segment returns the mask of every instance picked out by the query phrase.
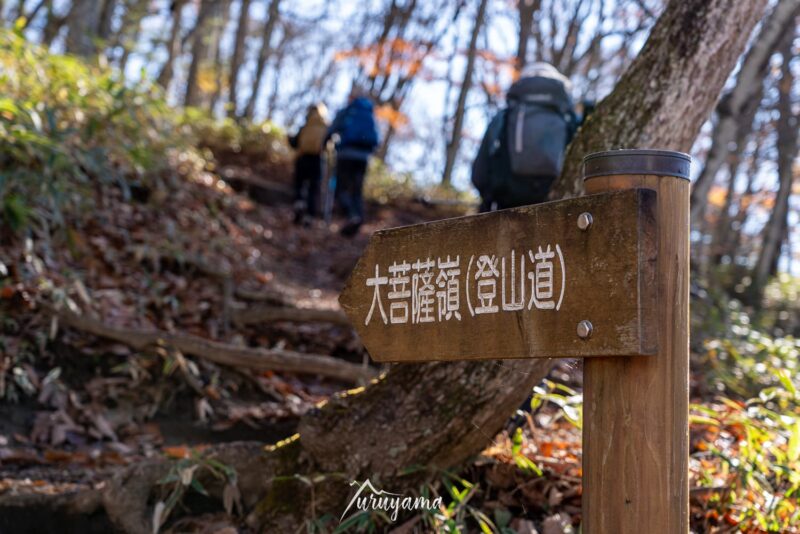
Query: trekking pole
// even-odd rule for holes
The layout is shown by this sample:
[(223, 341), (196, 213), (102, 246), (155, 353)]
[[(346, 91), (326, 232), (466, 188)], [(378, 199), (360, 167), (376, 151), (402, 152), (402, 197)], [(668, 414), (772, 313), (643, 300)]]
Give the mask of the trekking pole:
[(327, 222), (327, 201), (329, 193), (329, 183), (328, 185), (330, 171), (329, 166), (328, 150), (326, 145), (321, 153), (321, 161), (323, 166), (322, 169), (320, 185), (320, 202), (319, 200), (320, 215), (323, 221)]
[(325, 225), (328, 226), (331, 224), (334, 199), (336, 187), (336, 177), (333, 168), (334, 163), (331, 150), (326, 148), (326, 159), (325, 184), (325, 192), (323, 212)]

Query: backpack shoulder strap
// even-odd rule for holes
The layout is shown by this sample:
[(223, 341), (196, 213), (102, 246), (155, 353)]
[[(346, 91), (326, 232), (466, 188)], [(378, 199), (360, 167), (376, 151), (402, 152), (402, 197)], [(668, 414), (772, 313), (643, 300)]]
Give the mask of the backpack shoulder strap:
[(508, 108), (502, 108), (497, 112), (488, 125), (486, 136), (489, 143), (489, 151), (490, 155), (494, 155), (497, 151), (499, 149), (500, 139), (504, 130), (504, 126), (506, 121), (506, 117), (508, 113)]
[(506, 110), (501, 108), (495, 115), (488, 124), (475, 159), (472, 166), (472, 181), (485, 201), (492, 193), (494, 178), (494, 166), (493, 161), (499, 152), (505, 121)]

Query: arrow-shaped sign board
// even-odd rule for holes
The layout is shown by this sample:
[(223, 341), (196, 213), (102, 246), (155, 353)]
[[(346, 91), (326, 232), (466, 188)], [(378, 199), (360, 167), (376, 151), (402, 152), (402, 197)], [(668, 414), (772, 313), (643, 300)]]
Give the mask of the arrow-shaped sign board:
[(559, 357), (654, 355), (658, 346), (656, 323), (656, 193), (648, 189), (631, 189), (375, 232), (338, 299), (374, 360), (381, 362)]

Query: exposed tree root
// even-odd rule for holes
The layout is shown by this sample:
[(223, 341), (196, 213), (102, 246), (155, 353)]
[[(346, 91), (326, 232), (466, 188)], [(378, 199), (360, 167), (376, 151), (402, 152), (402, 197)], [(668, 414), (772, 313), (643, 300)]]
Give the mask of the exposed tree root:
[[(298, 440), (294, 437), (275, 446), (268, 446), (255, 442), (243, 442), (221, 445), (207, 450), (204, 456), (209, 459), (213, 459), (235, 470), (237, 474), (237, 485), (241, 498), (241, 503), (246, 510), (254, 510), (246, 519), (250, 525), (260, 531), (265, 519), (258, 511), (264, 508), (264, 499), (281, 500), (275, 497), (274, 491), (282, 491), (287, 480), (294, 480), (293, 474), (309, 472), (307, 462), (303, 460)], [(102, 504), (110, 520), (118, 529), (128, 534), (148, 534), (152, 532), (153, 512), (153, 492), (174, 466), (174, 460), (159, 459), (137, 464), (122, 471), (109, 480), (102, 494)], [(224, 487), (218, 480), (203, 472), (198, 470), (198, 480), (212, 497), (222, 501)], [(306, 510), (301, 504), (303, 491), (299, 496), (279, 495), (297, 504), (298, 522), (292, 524), (301, 524)], [(270, 508), (268, 518), (273, 515)]]
[(77, 484), (53, 482), (40, 485), (26, 484), (24, 483), (7, 488), (0, 496), (0, 532), (79, 532), (87, 534), (104, 534), (111, 531), (112, 526), (102, 507), (102, 485), (94, 487), (83, 484)]
[(324, 355), (307, 354), (285, 350), (241, 347), (209, 340), (194, 335), (156, 330), (133, 329), (111, 326), (89, 316), (62, 310), (57, 315), (59, 322), (66, 326), (126, 344), (136, 349), (157, 345), (168, 345), (186, 354), (196, 356), (221, 365), (250, 368), (260, 370), (273, 370), (322, 375), (354, 383), (365, 383), (377, 374), (373, 369), (340, 360)]
[(68, 513), (77, 515), (93, 513), (102, 503), (102, 491), (97, 489), (84, 489), (82, 490), (60, 493), (29, 493), (7, 494), (0, 497), (0, 509), (13, 508), (36, 508), (43, 507), (51, 509), (61, 509)]
[[(56, 517), (75, 524), (66, 530), (85, 532), (90, 522), (89, 516), (101, 517), (94, 522), (106, 526), (89, 530), (93, 532), (108, 532), (112, 524), (115, 530), (128, 534), (151, 534), (153, 530), (153, 517), (159, 486), (174, 467), (175, 460), (163, 458), (137, 463), (119, 471), (97, 487), (62, 492), (6, 494), (0, 496), (0, 514), (39, 514), (46, 518)], [(254, 510), (269, 492), (276, 478), (305, 470), (301, 465), (298, 442), (294, 439), (285, 441), (283, 446), (265, 448), (264, 444), (253, 442), (240, 442), (216, 446), (205, 451), (204, 458), (216, 460), (236, 471), (241, 504), (247, 510)], [(212, 497), (222, 502), (224, 486), (207, 472), (197, 470), (197, 479)], [(256, 513), (247, 520), (255, 528), (260, 529), (261, 521)], [(299, 507), (301, 518), (306, 509)], [(47, 530), (55, 530), (57, 526), (48, 526)], [(171, 488), (165, 487), (167, 493)]]
[(107, 488), (102, 494), (102, 503), (109, 518), (114, 525), (123, 532), (131, 534), (141, 534), (152, 532), (152, 514), (148, 508), (149, 497), (159, 480), (163, 479), (168, 473), (170, 469), (170, 463), (165, 460), (154, 460), (137, 464), (115, 475), (107, 484)]

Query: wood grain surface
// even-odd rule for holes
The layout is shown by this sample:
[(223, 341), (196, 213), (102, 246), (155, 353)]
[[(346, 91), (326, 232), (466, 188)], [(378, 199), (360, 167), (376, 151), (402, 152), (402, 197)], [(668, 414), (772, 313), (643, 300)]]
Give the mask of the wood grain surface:
[(687, 533), (689, 528), (688, 469), (689, 447), (688, 423), (689, 381), (689, 181), (681, 179), (659, 176), (610, 176), (586, 180), (587, 193), (632, 188), (650, 187), (658, 193), (657, 219), (658, 223), (657, 317), (659, 348), (656, 357), (640, 358), (589, 358), (584, 361), (583, 495), (583, 532), (590, 534), (664, 534)]
[[(655, 321), (656, 231), (655, 225), (656, 193), (649, 189), (637, 189), (595, 195), (376, 232), (338, 299), (373, 359), (380, 362), (557, 357), (593, 357), (654, 354), (659, 343)], [(589, 339), (578, 337), (577, 326), (583, 319), (593, 324)], [(594, 223), (583, 231), (576, 224), (580, 214), (590, 213)]]

